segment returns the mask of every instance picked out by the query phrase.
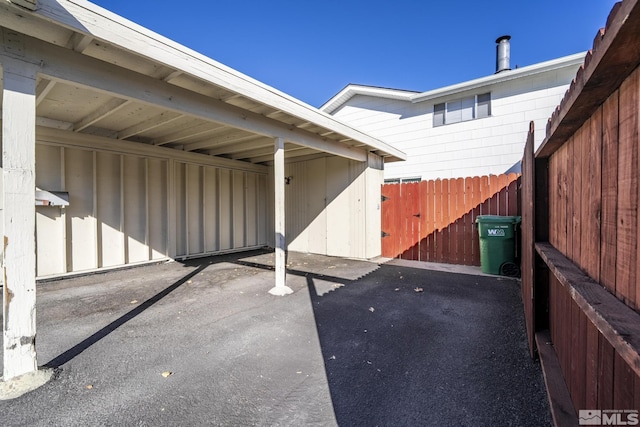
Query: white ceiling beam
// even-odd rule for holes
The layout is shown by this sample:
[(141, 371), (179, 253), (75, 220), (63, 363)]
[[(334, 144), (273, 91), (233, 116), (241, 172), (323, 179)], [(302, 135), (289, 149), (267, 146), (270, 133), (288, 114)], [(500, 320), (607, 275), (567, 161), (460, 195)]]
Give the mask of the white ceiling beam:
[(247, 144), (250, 146), (256, 146), (255, 140), (265, 138), (259, 135), (249, 135), (242, 139), (238, 139), (232, 143), (216, 144), (211, 146), (213, 147), (206, 152), (211, 155), (218, 155), (232, 153), (239, 150), (248, 149), (242, 144)]
[(36, 119), (36, 125), (40, 126), (57, 129), (68, 130), (73, 130), (73, 123), (42, 117), (38, 116)]
[(74, 131), (79, 132), (107, 117), (113, 114), (125, 106), (131, 103), (131, 101), (125, 99), (115, 98), (110, 100), (93, 112), (74, 124)]
[[(267, 147), (273, 151), (273, 143), (267, 139), (260, 136), (254, 136), (249, 140), (231, 145), (225, 144), (225, 146), (209, 150), (209, 154), (213, 156), (217, 156), (221, 154), (236, 153), (242, 153), (240, 158), (242, 159), (248, 157), (246, 153)], [(230, 157), (233, 158), (235, 154)]]
[(152, 117), (137, 124), (121, 130), (117, 132), (117, 139), (125, 139), (153, 129), (163, 125), (165, 125), (185, 116), (179, 113), (167, 112), (163, 112), (156, 116)]
[[(285, 158), (289, 158), (313, 154), (318, 154), (319, 151), (303, 147), (295, 147), (293, 148), (288, 148), (285, 152)], [(248, 158), (250, 162), (254, 163), (258, 163), (269, 162), (273, 160), (273, 155), (266, 152), (258, 153), (254, 156), (242, 158)]]
[(36, 91), (36, 106), (38, 106), (47, 96), (56, 85), (55, 81), (45, 79), (41, 79), (37, 86)]
[(89, 45), (93, 39), (93, 37), (79, 33), (74, 33), (70, 38), (66, 46), (77, 52), (82, 53)]
[[(229, 158), (234, 159), (245, 159), (259, 156), (264, 155), (273, 155), (273, 148), (263, 143), (258, 143), (258, 145), (255, 141), (253, 147), (244, 147), (241, 149), (237, 149), (229, 150), (230, 154)], [(287, 145), (285, 143), (285, 148)]]
[(221, 127), (219, 124), (216, 126), (212, 127), (212, 123), (205, 122), (194, 126), (188, 126), (165, 136), (155, 139), (151, 143), (154, 145), (164, 145), (181, 141), (190, 138), (207, 135), (213, 133), (219, 132)]
[[(236, 150), (236, 143), (243, 142), (251, 139), (262, 138), (262, 136), (253, 134), (247, 134), (245, 131), (243, 137), (234, 138), (232, 142), (219, 143), (217, 139), (208, 139), (204, 141), (195, 142), (191, 144), (185, 144), (185, 151), (190, 151), (201, 150), (209, 148), (208, 154), (214, 156)], [(218, 148), (222, 146), (225, 148)]]
[(41, 64), (40, 73), (51, 78), (69, 82), (118, 97), (127, 99), (216, 122), (269, 137), (281, 137), (288, 141), (343, 157), (359, 161), (367, 161), (366, 151), (345, 146), (334, 141), (324, 140), (317, 135), (268, 118), (264, 116), (188, 90), (95, 59), (60, 47), (43, 43), (25, 36), (27, 47), (24, 54), (31, 60)]
[(170, 73), (166, 76), (162, 78), (162, 81), (167, 82), (169, 82), (174, 79), (178, 77), (183, 74), (184, 74), (184, 72), (180, 70), (177, 70)]
[(288, 150), (290, 151), (284, 153), (286, 158), (291, 158), (310, 155), (313, 154), (318, 154), (317, 150), (315, 150), (303, 147), (298, 148), (300, 149)]
[(188, 150), (191, 151), (199, 149), (223, 146), (229, 146), (233, 144), (251, 139), (262, 137), (262, 135), (250, 134), (245, 131), (235, 131), (233, 132), (219, 135), (214, 138), (207, 139), (206, 141), (201, 141), (189, 144), (188, 145)]
[[(310, 154), (302, 156), (303, 155), (296, 157), (286, 157), (286, 163), (293, 163), (298, 162), (309, 161), (321, 158), (323, 158), (327, 157), (327, 154), (323, 153), (315, 152), (314, 154)], [(264, 165), (267, 165), (266, 161)]]
[(266, 113), (266, 117), (272, 118), (277, 115), (283, 113), (281, 110), (277, 109), (276, 110), (271, 112), (267, 114)]

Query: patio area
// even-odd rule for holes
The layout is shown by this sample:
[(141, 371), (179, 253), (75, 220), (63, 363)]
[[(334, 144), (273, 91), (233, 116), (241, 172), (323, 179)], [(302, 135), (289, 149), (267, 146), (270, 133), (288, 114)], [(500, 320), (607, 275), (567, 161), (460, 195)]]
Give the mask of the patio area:
[(256, 251), (191, 260), (184, 263), (172, 262), (38, 284), (38, 363), (56, 370), (54, 379), (39, 389), (14, 400), (0, 402), (3, 425), (382, 425), (549, 425), (551, 421), (540, 366), (528, 357), (519, 284), (512, 279), (429, 270), (422, 264), (385, 264), (290, 252), (288, 263), (288, 285), (295, 293), (283, 298), (267, 294), (273, 283), (274, 253)]

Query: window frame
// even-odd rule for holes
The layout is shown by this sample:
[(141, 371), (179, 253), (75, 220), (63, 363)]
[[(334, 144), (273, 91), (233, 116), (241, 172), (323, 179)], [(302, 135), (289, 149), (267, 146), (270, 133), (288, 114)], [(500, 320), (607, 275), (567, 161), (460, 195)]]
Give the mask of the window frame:
[(392, 178), (384, 179), (384, 184), (395, 184), (410, 183), (414, 183), (421, 182), (423, 178), (419, 177), (410, 177), (406, 178)]
[(437, 127), (490, 117), (492, 116), (492, 110), (491, 105), (492, 103), (491, 92), (487, 92), (470, 96), (453, 99), (442, 103), (434, 104), (432, 127)]

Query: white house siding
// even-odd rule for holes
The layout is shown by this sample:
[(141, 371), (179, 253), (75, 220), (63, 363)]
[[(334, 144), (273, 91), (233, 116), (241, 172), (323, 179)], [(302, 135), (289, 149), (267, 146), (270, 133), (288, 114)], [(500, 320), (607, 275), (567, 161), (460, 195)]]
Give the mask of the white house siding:
[[(359, 95), (354, 96), (333, 113), (335, 117), (398, 148), (407, 153), (407, 161), (385, 164), (385, 179), (418, 177), (425, 179), (450, 178), (505, 173), (521, 160), (529, 124), (533, 119), (536, 130), (536, 147), (541, 143), (545, 133), (547, 120), (562, 98), (571, 80), (575, 75), (577, 66), (549, 71), (487, 86), (471, 91), (457, 93), (448, 97), (413, 103), (406, 101)], [(491, 92), (491, 117), (441, 126), (433, 128), (433, 105), (462, 97)]]
[(286, 213), (286, 234), (287, 246), (289, 250), (326, 255), (359, 258), (372, 258), (381, 255), (380, 236), (380, 190), (383, 180), (382, 159), (370, 153), (368, 162), (359, 162), (338, 157), (325, 157), (286, 164), (285, 175), (291, 179), (285, 187)]
[[(179, 258), (266, 245), (267, 241), (267, 167), (263, 173), (214, 166), (207, 156), (187, 156), (188, 160), (169, 157), (168, 150), (144, 146), (133, 152), (122, 148), (127, 144), (103, 143), (96, 149), (96, 138), (74, 135), (74, 143), (69, 143), (58, 137), (39, 138), (36, 147), (36, 185), (43, 190), (66, 191), (70, 194), (67, 208), (43, 206), (36, 207), (37, 275), (41, 277), (120, 266), (168, 258)], [(113, 151), (107, 148), (109, 144), (115, 145)]]

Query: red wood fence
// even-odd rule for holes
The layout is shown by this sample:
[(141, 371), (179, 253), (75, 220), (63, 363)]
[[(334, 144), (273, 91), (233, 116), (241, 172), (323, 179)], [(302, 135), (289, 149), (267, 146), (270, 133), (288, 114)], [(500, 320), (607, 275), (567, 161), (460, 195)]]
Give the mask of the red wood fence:
[(480, 265), (478, 236), (475, 222), (477, 215), (518, 215), (518, 194), (519, 176), (515, 174), (423, 181), (418, 183), (386, 184), (382, 186), (382, 255), (386, 257), (464, 265)]
[(616, 425), (626, 425), (627, 411), (640, 409), (640, 224), (640, 47), (640, 1), (626, 0), (615, 5), (607, 21), (606, 31), (599, 32), (590, 51), (566, 95), (549, 122), (545, 140), (534, 155), (532, 146), (533, 132), (531, 128), (523, 162), (522, 191), (522, 289), (529, 340), (532, 352), (537, 349), (542, 362), (555, 425), (578, 425), (579, 410), (602, 410), (603, 426), (615, 417)]

